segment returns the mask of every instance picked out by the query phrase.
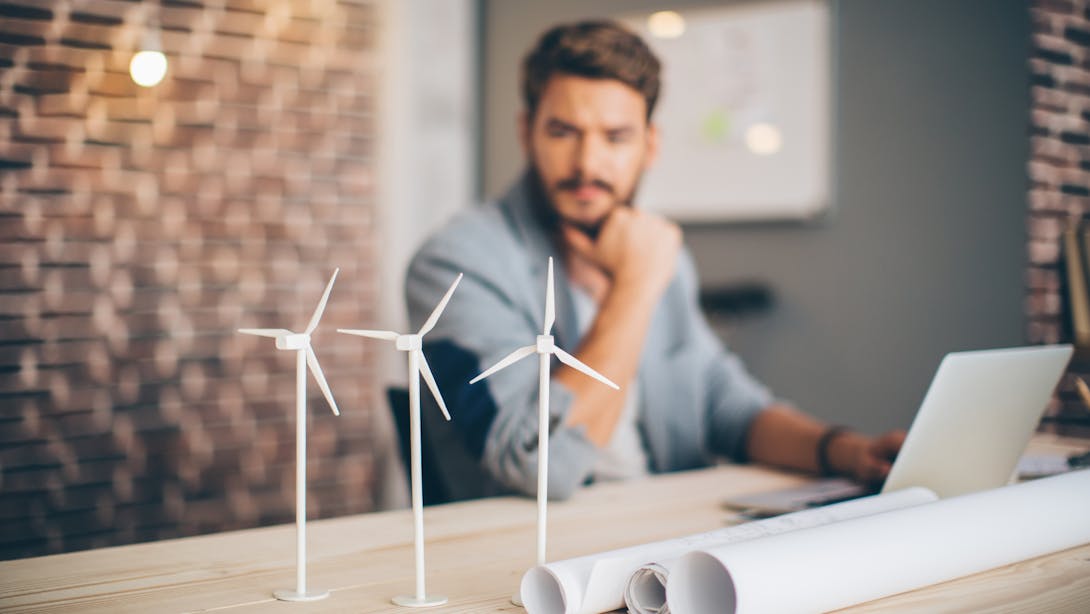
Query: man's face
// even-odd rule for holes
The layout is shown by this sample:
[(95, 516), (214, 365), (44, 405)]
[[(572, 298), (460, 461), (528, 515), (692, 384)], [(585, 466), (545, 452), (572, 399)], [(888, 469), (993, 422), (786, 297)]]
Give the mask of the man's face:
[(642, 173), (653, 160), (657, 147), (655, 129), (646, 122), (646, 102), (640, 93), (619, 81), (608, 79), (595, 79), (559, 74), (549, 80), (533, 118), (523, 118), (521, 131), (524, 149), (539, 177), (550, 205), (563, 221), (593, 234), (614, 207), (630, 204)]

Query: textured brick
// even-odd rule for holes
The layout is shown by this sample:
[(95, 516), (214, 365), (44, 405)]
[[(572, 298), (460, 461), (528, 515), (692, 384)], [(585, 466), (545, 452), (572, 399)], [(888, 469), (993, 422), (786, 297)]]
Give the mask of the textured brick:
[[(1026, 279), (1027, 291), (1025, 303), (1027, 340), (1032, 343), (1053, 343), (1071, 340), (1071, 331), (1066, 274), (1060, 261), (1062, 229), (1074, 224), (1085, 228), (1090, 215), (1090, 143), (1090, 37), (1090, 9), (1084, 1), (1054, 0), (1035, 0), (1031, 4), (1034, 49), (1028, 62), (1033, 75), (1031, 120), (1033, 135), (1028, 173), (1033, 185), (1030, 190), (1027, 226), (1029, 263)], [(1075, 361), (1072, 374), (1065, 378), (1061, 391), (1045, 412), (1052, 416), (1063, 415), (1080, 402), (1073, 392), (1073, 376), (1085, 372), (1085, 361)], [(1049, 426), (1053, 432), (1065, 432), (1066, 426)]]
[(345, 268), (314, 344), (346, 415), (334, 419), (314, 385), (310, 386), (312, 517), (367, 511), (375, 505), (367, 400), (375, 380), (371, 354), (349, 338), (325, 331), (369, 321), (379, 272), (369, 263), (372, 246), (374, 99), (379, 95), (374, 43), (378, 14), (366, 1), (262, 0), (163, 4), (157, 9), (170, 68), (163, 84), (148, 90), (133, 84), (126, 71), (151, 4), (112, 0), (75, 4), (61, 0), (0, 0), (0, 169), (0, 367), (0, 519), (0, 557), (26, 556), (291, 521), (294, 501), (294, 359), (263, 340), (244, 338), (234, 330), (243, 325), (299, 327), (306, 321), (334, 264)]

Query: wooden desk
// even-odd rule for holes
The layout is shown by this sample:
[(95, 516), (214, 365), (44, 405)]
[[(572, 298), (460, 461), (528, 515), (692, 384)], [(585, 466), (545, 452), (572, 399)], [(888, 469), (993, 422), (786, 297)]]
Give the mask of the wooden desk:
[[(408, 612), (389, 603), (392, 596), (413, 591), (412, 519), (407, 509), (309, 523), (308, 585), (333, 591), (327, 600), (305, 604), (279, 602), (270, 597), (273, 590), (294, 587), (294, 526), (289, 525), (13, 561), (0, 563), (0, 612), (180, 612), (222, 610), (229, 612)], [(719, 504), (725, 496), (798, 485), (806, 479), (755, 467), (727, 466), (584, 489), (570, 501), (550, 506), (549, 558), (556, 559), (714, 529), (734, 520)], [(431, 612), (522, 611), (508, 602), (524, 571), (533, 562), (535, 545), (535, 504), (529, 499), (498, 498), (426, 508), (428, 591), (448, 595), (450, 603)], [(1081, 547), (859, 606), (850, 611), (1011, 611), (1090, 612), (1090, 544)], [(1085, 445), (1043, 435), (1034, 441), (1034, 451), (1072, 450)]]

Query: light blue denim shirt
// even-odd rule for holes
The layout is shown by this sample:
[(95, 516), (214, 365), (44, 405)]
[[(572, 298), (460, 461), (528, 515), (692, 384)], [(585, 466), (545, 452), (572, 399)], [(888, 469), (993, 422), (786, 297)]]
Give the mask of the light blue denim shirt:
[[(513, 490), (528, 494), (536, 492), (537, 450), (538, 360), (529, 357), (472, 386), (467, 381), (514, 350), (533, 343), (542, 330), (548, 257), (561, 258), (533, 211), (525, 176), (500, 200), (458, 215), (422, 246), (410, 264), (406, 282), (406, 295), (412, 329), (421, 326), (459, 272), (466, 274), (441, 318), (426, 339), (424, 351), (453, 418), (449, 426), (428, 417), (435, 411), (425, 411), (426, 444), (444, 468), (442, 479), (458, 498)], [(654, 473), (704, 467), (721, 455), (744, 461), (745, 436), (755, 415), (773, 401), (769, 391), (749, 374), (740, 360), (722, 346), (697, 306), (697, 280), (690, 254), (682, 250), (674, 278), (656, 308), (643, 347), (637, 381), (640, 402), (637, 424)], [(590, 478), (598, 451), (582, 429), (564, 424), (574, 395), (554, 380), (550, 389), (549, 498), (565, 499)], [(557, 317), (553, 333), (558, 346), (574, 354), (580, 344), (570, 282), (562, 265), (554, 267)], [(454, 460), (459, 455), (481, 470), (471, 474)]]

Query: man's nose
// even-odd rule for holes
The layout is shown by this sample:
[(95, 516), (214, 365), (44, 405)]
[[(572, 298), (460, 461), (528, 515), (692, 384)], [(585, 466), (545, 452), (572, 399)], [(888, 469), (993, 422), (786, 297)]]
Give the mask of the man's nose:
[(601, 139), (594, 135), (589, 134), (580, 139), (579, 147), (575, 161), (577, 166), (576, 170), (585, 177), (592, 178), (598, 175), (603, 163), (604, 144)]

